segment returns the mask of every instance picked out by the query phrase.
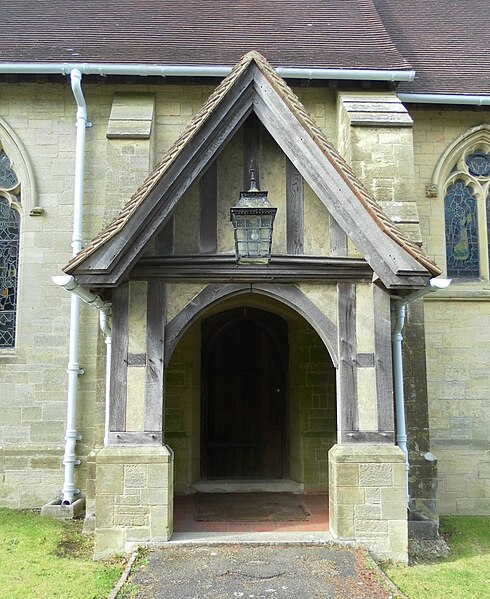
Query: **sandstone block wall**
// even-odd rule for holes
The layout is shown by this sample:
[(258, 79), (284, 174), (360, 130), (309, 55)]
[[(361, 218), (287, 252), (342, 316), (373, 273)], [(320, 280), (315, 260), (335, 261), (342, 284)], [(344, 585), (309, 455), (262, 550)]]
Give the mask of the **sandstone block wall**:
[(377, 559), (392, 559), (396, 561), (406, 562), (408, 539), (407, 519), (405, 458), (400, 449), (394, 446), (365, 445), (347, 446), (336, 445), (329, 451), (330, 485), (329, 510), (330, 530), (337, 537), (343, 539), (355, 539), (358, 544), (369, 549)]
[[(64, 480), (62, 462), (66, 412), (66, 372), (68, 356), (69, 294), (55, 286), (51, 280), (70, 259), (73, 216), (73, 192), (75, 141), (75, 104), (68, 81), (64, 83), (1, 83), (0, 88), (0, 117), (14, 130), (24, 147), (36, 181), (37, 193), (29, 205), (24, 204), (21, 222), (20, 273), (16, 349), (0, 351), (0, 410), (4, 416), (0, 421), (0, 504), (18, 508), (35, 508), (58, 497)], [(84, 209), (84, 239), (89, 240), (105, 225), (136, 189), (155, 161), (173, 142), (213, 89), (206, 87), (131, 85), (131, 92), (145, 97), (145, 117), (151, 138), (143, 139), (127, 134), (127, 123), (114, 134), (109, 125), (128, 116), (126, 108), (135, 100), (123, 96), (128, 90), (128, 85), (100, 85), (84, 81), (82, 85), (87, 103), (90, 126), (86, 136)], [(93, 447), (102, 444), (104, 419), (104, 344), (98, 329), (98, 314), (82, 305), (81, 314), (79, 363), (85, 372), (79, 379), (77, 430), (82, 436), (76, 447), (82, 464), (76, 467), (76, 485), (85, 493), (87, 472), (86, 457)], [(34, 202), (45, 211), (39, 216), (28, 216)], [(154, 104), (152, 115), (148, 120), (148, 97)], [(115, 96), (118, 106), (111, 120)]]
[[(489, 498), (490, 428), (490, 359), (488, 329), (490, 313), (490, 291), (488, 280), (456, 281), (446, 290), (424, 301), (426, 332), (426, 343), (431, 450), (438, 460), (439, 514), (490, 514)], [(486, 108), (469, 107), (465, 109), (439, 110), (409, 109), (413, 120), (415, 179), (415, 188), (424, 247), (441, 267), (445, 269), (445, 241), (443, 199), (442, 189), (431, 189), (436, 165), (451, 144), (472, 127), (490, 122), (490, 111)]]
[(95, 461), (96, 474), (95, 491), (95, 559), (102, 558), (119, 553), (132, 551), (139, 545), (149, 545), (167, 541), (171, 536), (173, 529), (173, 452), (167, 447), (105, 447), (98, 452)]

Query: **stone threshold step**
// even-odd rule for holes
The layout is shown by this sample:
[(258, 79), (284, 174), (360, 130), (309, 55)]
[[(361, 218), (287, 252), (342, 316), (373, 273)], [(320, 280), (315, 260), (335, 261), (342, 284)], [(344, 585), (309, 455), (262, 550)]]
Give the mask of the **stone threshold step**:
[(304, 493), (304, 485), (295, 481), (287, 479), (249, 479), (245, 480), (227, 479), (221, 479), (217, 480), (200, 480), (190, 484), (188, 488), (190, 493), (198, 492), (201, 493), (236, 493), (259, 492), (276, 492), (280, 493), (289, 492), (299, 494)]

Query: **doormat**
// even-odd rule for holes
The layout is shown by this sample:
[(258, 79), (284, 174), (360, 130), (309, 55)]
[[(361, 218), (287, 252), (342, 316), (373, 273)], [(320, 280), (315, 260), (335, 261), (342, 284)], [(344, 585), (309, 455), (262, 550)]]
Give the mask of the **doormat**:
[(199, 521), (224, 522), (222, 521), (299, 521), (306, 520), (311, 514), (302, 501), (301, 496), (291, 493), (274, 493), (258, 492), (256, 493), (197, 493), (193, 496), (194, 504), (194, 520)]

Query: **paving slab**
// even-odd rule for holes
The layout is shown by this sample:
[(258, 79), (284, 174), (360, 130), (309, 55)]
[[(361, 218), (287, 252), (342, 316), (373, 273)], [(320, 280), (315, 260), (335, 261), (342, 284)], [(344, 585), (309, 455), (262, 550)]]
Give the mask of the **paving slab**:
[(304, 599), (315, 598), (338, 599), (388, 599), (392, 596), (378, 571), (362, 551), (357, 549), (322, 545), (259, 545), (227, 545), (173, 546), (150, 550), (144, 563), (132, 571), (129, 581), (138, 589), (134, 597), (140, 599)]

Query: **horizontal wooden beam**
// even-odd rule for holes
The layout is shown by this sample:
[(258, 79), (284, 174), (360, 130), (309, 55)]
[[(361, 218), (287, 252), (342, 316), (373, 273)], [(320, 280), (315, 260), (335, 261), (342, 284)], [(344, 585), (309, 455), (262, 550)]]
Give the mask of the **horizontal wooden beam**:
[(372, 270), (365, 260), (361, 259), (335, 258), (328, 258), (308, 256), (273, 256), (268, 265), (237, 265), (234, 256), (214, 255), (207, 256), (199, 255), (177, 257), (147, 257), (140, 259), (129, 275), (131, 279), (146, 279), (150, 277), (159, 277), (163, 279), (197, 280), (218, 282), (237, 281), (243, 282), (266, 281), (290, 282), (310, 280), (353, 281), (370, 281), (372, 277)]

